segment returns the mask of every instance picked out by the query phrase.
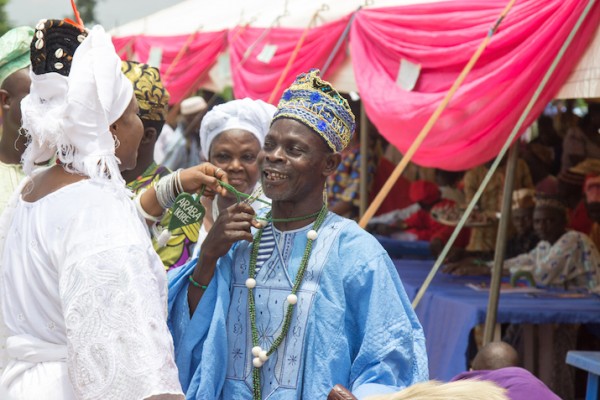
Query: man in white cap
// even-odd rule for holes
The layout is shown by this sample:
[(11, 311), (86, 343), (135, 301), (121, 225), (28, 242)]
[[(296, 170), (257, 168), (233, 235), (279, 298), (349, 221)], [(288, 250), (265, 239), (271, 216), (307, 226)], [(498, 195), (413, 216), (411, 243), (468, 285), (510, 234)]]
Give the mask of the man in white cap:
[(181, 101), (180, 108), (181, 120), (174, 131), (166, 124), (157, 142), (155, 150), (155, 159), (160, 163), (172, 170), (194, 166), (200, 163), (200, 147), (198, 133), (201, 121), (207, 110), (207, 103), (201, 96), (194, 96)]
[(21, 99), (28, 94), (31, 81), (29, 77), (28, 70), (30, 63), (29, 49), (34, 30), (28, 27), (19, 27), (11, 30), (0, 38), (0, 101), (2, 116), (2, 129), (3, 133), (0, 139), (0, 213), (2, 213), (11, 194), (24, 176), (21, 165), (21, 158), (26, 146), (26, 137), (18, 135), (21, 125), (21, 114), (20, 107)]

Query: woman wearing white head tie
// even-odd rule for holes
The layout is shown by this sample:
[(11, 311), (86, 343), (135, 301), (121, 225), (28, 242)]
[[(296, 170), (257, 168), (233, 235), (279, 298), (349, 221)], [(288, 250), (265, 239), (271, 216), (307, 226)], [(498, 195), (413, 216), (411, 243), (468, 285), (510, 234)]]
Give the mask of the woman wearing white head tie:
[[(277, 107), (262, 101), (245, 98), (240, 100), (234, 100), (217, 106), (205, 115), (200, 128), (200, 140), (202, 152), (202, 157), (215, 166), (226, 172), (230, 183), (236, 190), (251, 195), (250, 203), (256, 212), (267, 205), (263, 202), (268, 200), (262, 193), (262, 189), (259, 181), (260, 173), (257, 162), (257, 156), (262, 147), (266, 135)], [(219, 211), (231, 206), (236, 200), (235, 196), (229, 194), (225, 196), (216, 196), (212, 199), (202, 198), (206, 212), (194, 253), (198, 254), (199, 248), (218, 215)], [(259, 201), (251, 201), (258, 196)]]
[[(32, 45), (31, 94), (22, 101), (23, 125), (31, 141), (22, 161), (28, 177), (14, 196), (0, 222), (0, 300), (4, 323), (9, 335), (6, 345), (10, 360), (3, 373), (0, 382), (15, 399), (110, 399), (183, 398), (173, 357), (173, 345), (166, 323), (166, 284), (163, 265), (153, 249), (143, 220), (136, 211), (136, 204), (150, 220), (162, 211), (153, 188), (134, 204), (119, 171), (135, 167), (137, 149), (143, 133), (131, 82), (121, 73), (121, 63), (108, 36), (100, 26), (94, 27), (87, 36), (83, 28), (58, 20), (43, 20), (37, 26)], [(203, 183), (219, 191), (214, 176), (215, 166), (204, 166), (179, 174), (179, 185), (192, 192)], [(34, 173), (35, 163), (57, 157), (57, 165)]]

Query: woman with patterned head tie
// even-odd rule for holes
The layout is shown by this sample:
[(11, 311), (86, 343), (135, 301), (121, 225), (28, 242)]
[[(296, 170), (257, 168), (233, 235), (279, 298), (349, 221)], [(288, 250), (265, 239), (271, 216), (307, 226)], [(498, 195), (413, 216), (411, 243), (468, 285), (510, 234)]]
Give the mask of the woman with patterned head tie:
[[(0, 224), (0, 301), (9, 359), (0, 382), (15, 399), (112, 399), (183, 398), (173, 357), (173, 345), (166, 324), (166, 283), (161, 262), (152, 248), (144, 221), (139, 215), (135, 204), (149, 217), (160, 212), (155, 189), (134, 203), (119, 171), (133, 168), (143, 131), (131, 83), (121, 72), (121, 64), (109, 37), (99, 25), (87, 32), (82, 25), (56, 20), (43, 20), (37, 25), (31, 46), (31, 92), (22, 102), (23, 125), (30, 142), (23, 159), (24, 169), (28, 176), (10, 201)], [(217, 190), (216, 179), (197, 172), (196, 189), (202, 182)], [(56, 156), (57, 164), (39, 171), (35, 164)], [(214, 173), (214, 167), (205, 167), (204, 172)]]

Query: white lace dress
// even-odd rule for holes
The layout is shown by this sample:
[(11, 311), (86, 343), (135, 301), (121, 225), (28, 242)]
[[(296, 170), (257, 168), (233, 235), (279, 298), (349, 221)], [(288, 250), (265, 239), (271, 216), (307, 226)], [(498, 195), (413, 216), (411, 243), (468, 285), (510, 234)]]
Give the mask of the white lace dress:
[(33, 203), (19, 199), (12, 206), (12, 222), (3, 217), (5, 239), (0, 264), (1, 275), (0, 300), (9, 337), (6, 344), (10, 360), (3, 373), (0, 382), (15, 399), (142, 399), (153, 395), (182, 393), (174, 360), (172, 339), (166, 324), (166, 278), (162, 264), (152, 247), (144, 226), (131, 201), (122, 190), (116, 189), (109, 184), (84, 180), (65, 187)]

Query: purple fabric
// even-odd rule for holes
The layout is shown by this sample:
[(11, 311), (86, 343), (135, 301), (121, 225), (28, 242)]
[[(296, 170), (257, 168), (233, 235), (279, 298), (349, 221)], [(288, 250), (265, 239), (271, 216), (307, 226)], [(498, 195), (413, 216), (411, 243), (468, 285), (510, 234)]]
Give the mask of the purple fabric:
[(560, 400), (560, 398), (555, 394), (541, 381), (527, 370), (517, 367), (509, 367), (496, 370), (486, 370), (463, 372), (451, 380), (454, 381), (465, 379), (476, 379), (480, 380), (491, 381), (503, 388), (507, 389), (507, 394), (510, 400), (531, 400), (535, 399), (552, 400)]

